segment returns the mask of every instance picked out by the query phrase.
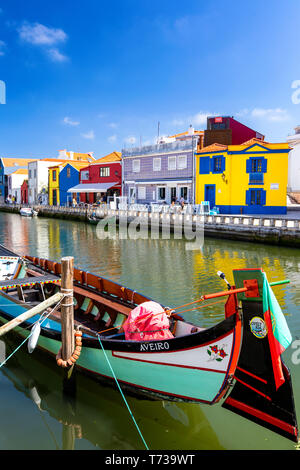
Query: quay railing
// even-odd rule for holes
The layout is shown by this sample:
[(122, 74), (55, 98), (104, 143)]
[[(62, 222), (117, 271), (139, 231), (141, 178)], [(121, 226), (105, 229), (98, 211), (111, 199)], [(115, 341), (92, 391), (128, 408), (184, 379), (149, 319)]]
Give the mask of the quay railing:
[[(55, 214), (76, 215), (87, 218), (92, 216), (101, 219), (108, 216), (111, 217), (115, 216), (118, 217), (126, 216), (130, 218), (135, 217), (154, 218), (162, 220), (170, 220), (174, 224), (181, 224), (185, 219), (195, 223), (204, 223), (205, 228), (212, 227), (217, 230), (226, 227), (235, 227), (237, 230), (250, 228), (263, 229), (282, 229), (290, 231), (300, 231), (300, 220), (296, 218), (286, 216), (284, 217), (273, 215), (237, 215), (215, 214), (200, 214), (194, 213), (191, 209), (181, 210), (176, 205), (172, 212), (172, 206), (164, 206), (164, 211), (157, 207), (153, 210), (148, 210), (144, 207), (138, 207), (141, 205), (130, 205), (126, 208), (120, 209), (112, 209), (106, 205), (102, 205), (95, 207), (90, 205), (86, 206), (69, 207), (44, 205), (30, 205), (33, 209), (42, 214)], [(0, 204), (0, 209), (18, 213), (22, 207), (29, 207), (28, 204), (21, 205), (19, 204)]]

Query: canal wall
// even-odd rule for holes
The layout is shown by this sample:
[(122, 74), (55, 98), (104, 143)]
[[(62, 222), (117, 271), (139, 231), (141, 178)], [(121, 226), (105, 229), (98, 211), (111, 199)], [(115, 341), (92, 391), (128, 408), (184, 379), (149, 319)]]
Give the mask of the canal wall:
[[(143, 221), (143, 225), (147, 224), (150, 229), (151, 223), (155, 223), (162, 227), (164, 223), (169, 223), (171, 232), (177, 231), (181, 228), (183, 233), (185, 223), (188, 222), (194, 230), (202, 224), (204, 228), (204, 236), (226, 239), (244, 241), (255, 242), (294, 247), (300, 247), (300, 219), (292, 217), (281, 218), (274, 216), (270, 216), (216, 215), (199, 215), (160, 213), (132, 210), (123, 211), (110, 209), (106, 206), (101, 206), (96, 208), (88, 207), (66, 207), (37, 205), (39, 206), (32, 206), (38, 213), (39, 217), (46, 217), (85, 222), (89, 222), (89, 217), (94, 215), (100, 220), (106, 217), (116, 217), (117, 224), (121, 216), (126, 217), (128, 224), (139, 216)], [(0, 211), (14, 213), (19, 213), (22, 205), (11, 205), (1, 204)]]

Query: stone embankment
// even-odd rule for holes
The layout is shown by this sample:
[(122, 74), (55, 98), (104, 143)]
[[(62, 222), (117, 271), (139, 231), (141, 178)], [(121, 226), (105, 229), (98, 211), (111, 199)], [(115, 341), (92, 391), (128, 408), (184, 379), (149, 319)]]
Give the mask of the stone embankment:
[[(265, 243), (269, 244), (296, 247), (300, 247), (300, 219), (293, 216), (282, 217), (274, 215), (270, 216), (220, 215), (197, 215), (177, 213), (176, 214), (151, 212), (134, 210), (113, 210), (106, 206), (92, 207), (75, 207), (45, 206), (40, 205), (31, 207), (38, 212), (38, 216), (90, 222), (90, 218), (93, 216), (100, 220), (106, 217), (116, 217), (117, 224), (121, 217), (126, 218), (128, 224), (135, 219), (139, 217), (143, 225), (148, 224), (149, 229), (152, 223), (158, 223), (161, 228), (165, 224), (169, 224), (171, 231), (184, 229), (184, 224), (189, 223), (195, 229), (196, 226), (204, 226), (204, 236), (219, 238), (244, 241)], [(8, 205), (4, 204), (0, 206), (0, 211), (19, 213), (22, 205)]]

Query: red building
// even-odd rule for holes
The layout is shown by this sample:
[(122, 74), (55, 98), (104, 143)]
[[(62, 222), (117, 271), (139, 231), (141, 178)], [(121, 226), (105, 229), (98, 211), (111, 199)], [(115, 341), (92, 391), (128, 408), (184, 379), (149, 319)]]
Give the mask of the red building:
[(122, 190), (122, 166), (121, 159), (122, 161), (121, 153), (117, 152), (114, 152), (100, 159), (86, 167), (80, 170), (80, 183), (77, 188), (77, 193), (80, 193), (80, 201), (91, 204), (99, 202), (108, 202), (115, 196), (121, 196)]
[(207, 117), (207, 128), (204, 132), (204, 147), (217, 143), (227, 145), (238, 145), (243, 143), (254, 138), (258, 139), (263, 141), (265, 136), (234, 119), (233, 117), (225, 116)]
[(21, 203), (23, 204), (27, 204), (28, 202), (28, 181), (26, 180), (25, 179), (21, 186)]

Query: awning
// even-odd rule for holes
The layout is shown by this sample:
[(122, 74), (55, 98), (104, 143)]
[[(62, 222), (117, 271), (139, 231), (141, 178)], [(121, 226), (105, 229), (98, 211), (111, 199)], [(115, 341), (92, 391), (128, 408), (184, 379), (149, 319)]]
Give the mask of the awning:
[(67, 190), (67, 192), (72, 193), (96, 193), (107, 192), (107, 190), (113, 187), (118, 185), (118, 182), (112, 182), (110, 183), (98, 183), (88, 184), (90, 183), (83, 184), (79, 184)]

